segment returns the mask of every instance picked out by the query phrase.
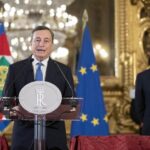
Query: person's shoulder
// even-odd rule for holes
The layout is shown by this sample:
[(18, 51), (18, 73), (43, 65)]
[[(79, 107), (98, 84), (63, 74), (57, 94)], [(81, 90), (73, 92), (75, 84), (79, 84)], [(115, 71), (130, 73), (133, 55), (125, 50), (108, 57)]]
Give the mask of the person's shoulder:
[(11, 67), (15, 67), (23, 65), (30, 60), (28, 59), (30, 58), (25, 58), (27, 59), (20, 60), (16, 62), (14, 62), (14, 63), (9, 66)]
[(146, 69), (138, 73), (137, 76), (146, 76), (146, 75), (150, 76), (150, 68)]

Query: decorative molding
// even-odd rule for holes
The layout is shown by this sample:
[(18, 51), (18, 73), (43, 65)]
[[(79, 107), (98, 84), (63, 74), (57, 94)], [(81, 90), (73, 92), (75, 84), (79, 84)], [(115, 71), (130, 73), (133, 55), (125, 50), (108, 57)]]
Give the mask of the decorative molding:
[(123, 133), (130, 133), (137, 132), (138, 128), (138, 127), (132, 120), (130, 116), (130, 113), (131, 99), (129, 96), (129, 92), (131, 88), (134, 84), (134, 74), (135, 72), (134, 67), (135, 53), (131, 48), (132, 43), (128, 40), (130, 35), (129, 34), (129, 28), (131, 25), (129, 21), (129, 17), (128, 12), (130, 5), (128, 5), (127, 1), (123, 0), (115, 0), (115, 32), (116, 56), (115, 60), (116, 60), (115, 68), (117, 72), (115, 77), (102, 77), (101, 80), (104, 93), (104, 96), (109, 119), (110, 131), (112, 134)]

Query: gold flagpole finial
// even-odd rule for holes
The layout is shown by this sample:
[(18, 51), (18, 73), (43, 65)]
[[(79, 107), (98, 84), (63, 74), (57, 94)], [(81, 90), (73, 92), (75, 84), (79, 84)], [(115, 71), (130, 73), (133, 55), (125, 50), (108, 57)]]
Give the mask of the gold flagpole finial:
[(86, 8), (83, 13), (82, 21), (83, 23), (83, 29), (88, 21), (88, 14)]

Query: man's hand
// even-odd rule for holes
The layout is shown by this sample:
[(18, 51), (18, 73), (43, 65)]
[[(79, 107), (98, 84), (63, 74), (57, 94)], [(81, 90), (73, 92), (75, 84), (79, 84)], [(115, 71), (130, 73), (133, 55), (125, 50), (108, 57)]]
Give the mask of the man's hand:
[(20, 106), (17, 106), (13, 107), (10, 111), (10, 118), (18, 117), (18, 113), (16, 113), (20, 111)]

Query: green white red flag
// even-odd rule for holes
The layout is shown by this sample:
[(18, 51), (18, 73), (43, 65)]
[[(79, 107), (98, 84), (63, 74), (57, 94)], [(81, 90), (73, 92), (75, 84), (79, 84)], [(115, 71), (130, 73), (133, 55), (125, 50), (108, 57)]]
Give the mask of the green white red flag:
[[(9, 65), (13, 62), (13, 60), (11, 56), (8, 40), (5, 32), (4, 26), (2, 22), (0, 22), (0, 96), (2, 96), (2, 92), (6, 77)], [(10, 120), (4, 120), (5, 117), (4, 116), (0, 111), (0, 133), (2, 133), (6, 131), (6, 129), (10, 123)]]

